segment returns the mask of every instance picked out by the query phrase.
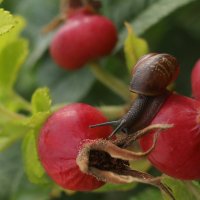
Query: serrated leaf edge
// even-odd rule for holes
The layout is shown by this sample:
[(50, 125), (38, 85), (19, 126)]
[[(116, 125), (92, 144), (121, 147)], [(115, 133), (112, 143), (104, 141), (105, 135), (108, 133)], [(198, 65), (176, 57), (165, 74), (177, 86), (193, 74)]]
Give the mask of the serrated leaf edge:
[[(9, 11), (5, 10), (2, 8), (0, 8), (0, 11), (2, 11), (7, 14), (10, 16), (8, 17), (12, 17), (15, 24), (11, 25), (10, 29), (6, 31), (1, 32), (0, 35), (1, 36), (9, 32), (14, 28), (16, 23), (17, 23), (17, 19), (16, 21), (13, 16)], [(0, 1), (0, 3), (1, 3), (1, 2)]]

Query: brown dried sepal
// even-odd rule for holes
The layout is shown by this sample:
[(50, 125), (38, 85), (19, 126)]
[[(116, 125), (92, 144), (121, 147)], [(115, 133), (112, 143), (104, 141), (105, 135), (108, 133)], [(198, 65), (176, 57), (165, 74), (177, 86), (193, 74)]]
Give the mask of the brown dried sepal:
[(57, 28), (67, 20), (67, 16), (79, 9), (83, 8), (83, 9), (88, 11), (90, 13), (96, 13), (101, 7), (101, 2), (97, 0), (60, 0), (60, 11), (58, 15), (42, 29), (42, 33), (46, 34), (56, 29)]
[(98, 10), (101, 8), (101, 2), (98, 0), (61, 0), (62, 4), (64, 5), (69, 4), (67, 5), (71, 8), (78, 8), (82, 7), (89, 6), (93, 9), (97, 11)]
[[(171, 125), (161, 124), (157, 124), (155, 125), (151, 125), (131, 135), (126, 136), (126, 138), (122, 138), (114, 141), (101, 139), (97, 140), (86, 140), (83, 145), (76, 160), (77, 164), (82, 172), (95, 176), (99, 180), (110, 183), (117, 184), (122, 184), (136, 182), (144, 183), (153, 185), (157, 187), (161, 190), (168, 194), (173, 200), (174, 198), (169, 188), (162, 184), (160, 177), (155, 178), (149, 174), (134, 170), (129, 167), (129, 161), (134, 161), (148, 155), (154, 148), (159, 134), (161, 130), (166, 129), (172, 127)], [(139, 138), (147, 133), (153, 130), (157, 130), (157, 131), (152, 142), (152, 146), (145, 152), (134, 152), (123, 148), (131, 144)]]

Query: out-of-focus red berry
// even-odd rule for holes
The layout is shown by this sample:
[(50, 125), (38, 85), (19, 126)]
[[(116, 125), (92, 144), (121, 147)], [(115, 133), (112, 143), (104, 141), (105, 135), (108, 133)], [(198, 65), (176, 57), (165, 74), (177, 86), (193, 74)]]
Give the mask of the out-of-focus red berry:
[(117, 32), (115, 27), (112, 21), (105, 17), (100, 15), (94, 14), (90, 14), (82, 12), (78, 12), (69, 17), (67, 21), (58, 31), (55, 35), (53, 39), (50, 47), (50, 51), (51, 55), (54, 60), (60, 67), (71, 70), (77, 69), (83, 67), (87, 63), (92, 60), (105, 56), (111, 53), (117, 41)]

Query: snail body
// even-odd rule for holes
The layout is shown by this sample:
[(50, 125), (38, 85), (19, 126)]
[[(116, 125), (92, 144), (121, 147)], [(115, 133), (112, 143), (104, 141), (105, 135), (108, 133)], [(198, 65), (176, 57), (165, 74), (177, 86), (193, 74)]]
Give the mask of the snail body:
[(147, 126), (151, 122), (153, 118), (157, 113), (160, 109), (163, 104), (169, 95), (170, 93), (167, 91), (161, 95), (155, 96), (151, 96), (139, 95), (133, 103), (128, 112), (121, 118), (119, 123), (123, 124), (121, 128), (121, 131), (125, 133), (130, 134), (135, 132)]
[(93, 128), (99, 126), (112, 125), (116, 127), (112, 133), (111, 136), (117, 132), (121, 131), (128, 134), (131, 134), (147, 126), (151, 122), (162, 106), (170, 93), (167, 89), (167, 86), (173, 82), (177, 78), (179, 70), (179, 65), (175, 57), (168, 54), (160, 54), (152, 53), (144, 56), (137, 62), (132, 74), (133, 76), (130, 85), (130, 91), (139, 95), (135, 100), (127, 113), (120, 119), (115, 121), (107, 122), (90, 126)]

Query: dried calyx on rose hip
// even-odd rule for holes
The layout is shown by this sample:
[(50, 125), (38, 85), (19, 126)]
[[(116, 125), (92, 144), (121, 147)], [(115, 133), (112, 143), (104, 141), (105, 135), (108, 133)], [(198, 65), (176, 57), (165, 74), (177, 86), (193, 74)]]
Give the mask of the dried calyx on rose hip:
[(193, 68), (191, 76), (192, 92), (193, 97), (199, 100), (200, 100), (200, 58), (195, 64)]
[(59, 185), (67, 189), (79, 191), (88, 191), (96, 189), (108, 182), (118, 184), (122, 183), (139, 182), (150, 184), (155, 186), (167, 193), (174, 200), (172, 193), (166, 186), (162, 184), (160, 178), (155, 178), (148, 174), (134, 170), (129, 167), (129, 161), (143, 157), (150, 153), (155, 146), (158, 134), (156, 134), (152, 141), (151, 147), (145, 152), (134, 152), (121, 148), (128, 140), (131, 143), (150, 131), (151, 130), (156, 130), (160, 131), (171, 127), (168, 125), (154, 125), (138, 132), (131, 137), (131, 136), (119, 139), (107, 140), (108, 137), (112, 131), (112, 127), (99, 127), (95, 129), (88, 128), (92, 123), (101, 123), (107, 121), (105, 117), (95, 108), (85, 104), (75, 103), (62, 108), (51, 115), (41, 129), (38, 140), (38, 151), (40, 160), (48, 175)]
[(82, 6), (82, 1), (75, 1), (76, 5), (72, 0), (69, 3), (69, 7), (66, 14), (67, 18), (66, 22), (62, 25), (56, 33), (51, 43), (50, 50), (51, 55), (54, 60), (60, 67), (71, 70), (77, 69), (83, 67), (87, 63), (91, 61), (102, 57), (110, 54), (114, 47), (117, 41), (117, 31), (115, 26), (112, 21), (105, 17), (96, 13), (94, 9), (95, 4), (90, 4), (94, 1), (89, 1), (87, 5), (83, 4)]
[[(103, 123), (91, 126), (94, 127), (109, 125), (117, 125), (116, 129), (113, 132), (113, 134), (119, 131), (129, 134), (135, 134), (135, 131), (139, 130), (150, 124), (172, 124), (173, 128), (165, 131), (159, 136), (157, 144), (154, 150), (148, 156), (152, 164), (162, 172), (176, 178), (189, 180), (200, 179), (200, 102), (196, 100), (167, 91), (166, 86), (176, 79), (179, 69), (178, 63), (174, 57), (168, 54), (156, 54), (154, 53), (146, 55), (140, 59), (134, 68), (133, 73), (133, 77), (130, 85), (131, 91), (139, 94), (137, 99), (133, 103), (129, 111), (120, 119), (116, 121)], [(154, 134), (147, 134), (141, 141), (141, 145), (144, 150), (147, 150), (150, 146)], [(193, 76), (193, 93), (198, 99), (198, 89), (194, 88), (198, 70), (200, 70), (200, 66), (197, 62)]]

